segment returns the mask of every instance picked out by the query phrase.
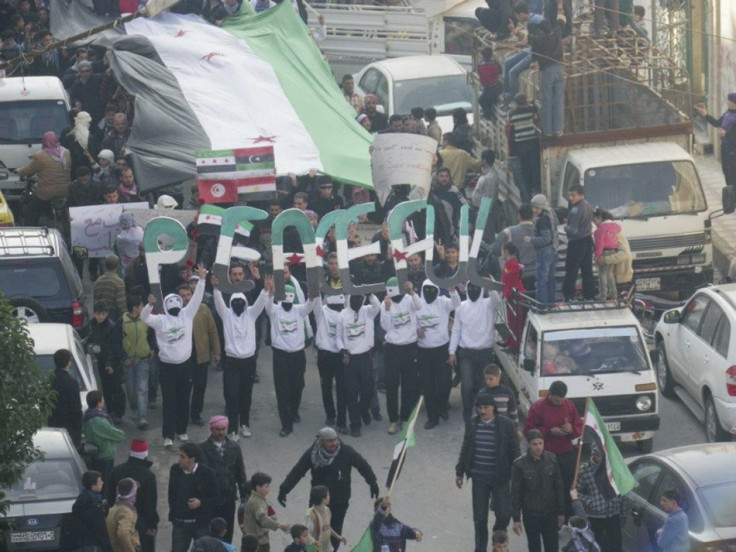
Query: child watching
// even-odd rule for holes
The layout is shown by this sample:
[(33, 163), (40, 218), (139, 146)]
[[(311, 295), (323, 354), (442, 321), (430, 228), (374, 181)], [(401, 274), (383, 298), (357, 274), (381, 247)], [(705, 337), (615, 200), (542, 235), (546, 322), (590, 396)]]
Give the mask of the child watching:
[(222, 517), (214, 517), (209, 524), (209, 535), (200, 538), (195, 541), (193, 552), (206, 552), (214, 550), (220, 550), (223, 546), (226, 552), (236, 552), (235, 547), (224, 539), (227, 532), (227, 522)]
[(293, 524), (290, 530), (293, 542), (284, 549), (284, 552), (306, 552), (306, 546), (310, 539), (309, 531), (306, 526), (299, 524)]
[(422, 532), (418, 530), (405, 525), (391, 515), (391, 506), (389, 497), (384, 497), (376, 500), (374, 505), (375, 513), (371, 526), (371, 531), (375, 550), (382, 552), (405, 552), (406, 548), (406, 540), (411, 539), (421, 542), (422, 538)]
[(255, 535), (247, 534), (242, 537), (241, 544), (241, 552), (258, 552), (259, 546), (258, 539)]
[[(594, 233), (594, 241), (595, 245), (594, 258), (596, 262), (603, 256), (613, 255), (618, 252), (618, 245), (617, 236), (621, 231), (621, 226), (613, 220), (613, 215), (609, 212), (597, 206), (593, 214), (593, 221), (597, 227)], [(615, 300), (617, 292), (616, 284), (614, 274), (614, 264), (598, 264), (599, 280), (599, 298), (602, 300)]]
[(331, 536), (339, 540), (346, 545), (346, 539), (331, 529), (331, 512), (329, 508), (330, 496), (328, 487), (320, 485), (311, 488), (309, 503), (310, 507), (306, 514), (305, 523), (310, 535), (314, 542), (317, 552), (332, 552), (333, 548), (331, 541)]
[(491, 47), (486, 47), (481, 50), (481, 56), (482, 60), (477, 64), (477, 72), (481, 86), (483, 90), (479, 98), (478, 102), (482, 110), (483, 117), (487, 119), (495, 119), (495, 115), (494, 108), (502, 89), (500, 79), (501, 67), (496, 61), (493, 56), (493, 51)]
[(686, 552), (690, 550), (689, 523), (687, 514), (681, 509), (680, 504), (682, 499), (679, 491), (675, 489), (667, 489), (662, 494), (660, 501), (660, 506), (667, 514), (667, 518), (664, 524), (656, 533), (658, 550), (662, 552)]
[(101, 473), (103, 481), (108, 480), (113, 465), (117, 443), (125, 437), (124, 432), (114, 426), (110, 417), (104, 410), (105, 404), (102, 392), (98, 390), (94, 390), (87, 393), (86, 400), (88, 407), (83, 416), (84, 433), (86, 438), (86, 442), (97, 447), (97, 452), (93, 458), (91, 467)]
[(523, 267), (518, 260), (518, 247), (512, 242), (506, 242), (502, 248), (502, 256), (505, 262), (502, 274), (502, 282), (504, 285), (502, 296), (506, 303), (506, 311), (507, 325), (511, 333), (505, 341), (505, 346), (514, 352), (518, 352), (521, 333), (522, 331), (524, 319), (523, 307), (516, 302), (513, 298), (514, 290), (521, 292), (525, 291), (522, 279), (522, 273)]
[(493, 532), (492, 537), (492, 552), (509, 552), (509, 547), (508, 536), (506, 532), (502, 530), (498, 530)]
[(515, 423), (518, 423), (517, 401), (513, 392), (509, 387), (501, 384), (502, 370), (496, 363), (490, 363), (484, 369), (483, 374), (485, 386), (479, 393), (488, 394), (492, 396), (494, 401), (496, 414), (505, 416)]
[[(269, 531), (280, 529), (285, 532), (291, 528), (288, 524), (279, 523), (274, 508), (265, 500), (270, 490), (271, 476), (262, 472), (256, 472), (251, 478), (250, 483), (252, 491), (244, 510), (242, 529), (244, 535), (248, 534), (255, 535), (258, 540), (258, 552), (270, 552)], [(244, 543), (241, 548), (245, 549)]]

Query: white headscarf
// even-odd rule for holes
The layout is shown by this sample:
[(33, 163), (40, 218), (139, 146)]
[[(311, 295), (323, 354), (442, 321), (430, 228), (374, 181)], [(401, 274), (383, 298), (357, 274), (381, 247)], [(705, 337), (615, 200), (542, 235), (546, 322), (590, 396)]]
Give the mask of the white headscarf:
[(84, 149), (88, 149), (89, 133), (89, 128), (91, 121), (91, 116), (86, 111), (80, 111), (74, 119), (74, 134), (76, 142)]

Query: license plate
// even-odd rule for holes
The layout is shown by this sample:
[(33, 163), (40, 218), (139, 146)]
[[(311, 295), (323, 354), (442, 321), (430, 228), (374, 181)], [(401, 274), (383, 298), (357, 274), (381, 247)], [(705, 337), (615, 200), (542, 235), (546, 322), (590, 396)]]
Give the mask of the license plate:
[(55, 531), (51, 530), (52, 531), (39, 531), (17, 532), (12, 532), (10, 542), (12, 543), (27, 543), (32, 542), (53, 541), (55, 538)]
[(657, 277), (651, 278), (640, 278), (635, 281), (637, 291), (659, 291), (661, 288), (661, 278)]
[(620, 422), (605, 422), (606, 426), (609, 431), (620, 431), (621, 427), (621, 426)]

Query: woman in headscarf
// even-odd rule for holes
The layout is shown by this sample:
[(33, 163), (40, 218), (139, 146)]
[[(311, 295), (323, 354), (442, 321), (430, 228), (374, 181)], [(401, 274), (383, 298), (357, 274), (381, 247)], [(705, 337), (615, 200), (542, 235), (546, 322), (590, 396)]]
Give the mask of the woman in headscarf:
[(62, 197), (66, 198), (71, 180), (71, 159), (70, 152), (60, 144), (56, 133), (52, 131), (43, 133), (42, 142), (42, 150), (33, 155), (29, 165), (15, 170), (22, 178), (37, 174), (37, 185), (32, 199), (25, 214), (25, 225), (36, 225), (40, 214), (44, 210), (50, 210), (50, 203), (53, 199)]
[(123, 277), (127, 267), (139, 254), (139, 246), (143, 239), (144, 230), (138, 226), (132, 213), (128, 212), (124, 212), (119, 216), (119, 221), (122, 228), (121, 232), (116, 235), (115, 243), (122, 266)]
[(736, 185), (736, 92), (727, 94), (727, 109), (718, 120), (708, 114), (705, 106), (701, 104), (695, 107), (696, 111), (710, 124), (718, 128), (718, 134), (721, 139), (721, 156), (722, 168), (726, 181), (726, 185)]

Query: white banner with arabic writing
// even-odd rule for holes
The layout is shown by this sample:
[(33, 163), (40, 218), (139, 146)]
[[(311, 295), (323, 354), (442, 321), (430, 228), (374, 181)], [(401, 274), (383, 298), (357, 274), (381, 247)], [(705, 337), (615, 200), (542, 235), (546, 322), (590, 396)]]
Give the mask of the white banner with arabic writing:
[(124, 210), (143, 209), (148, 209), (149, 205), (145, 202), (135, 202), (137, 203), (97, 205), (70, 208), (71, 238), (72, 246), (86, 248), (89, 257), (102, 258), (114, 252), (115, 237), (121, 230), (119, 219), (120, 215)]

